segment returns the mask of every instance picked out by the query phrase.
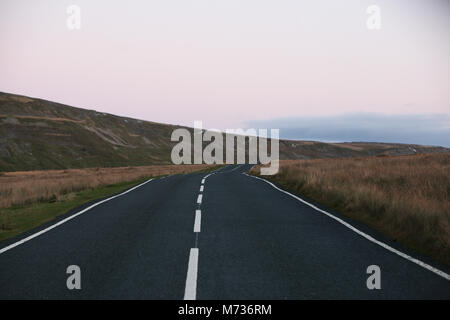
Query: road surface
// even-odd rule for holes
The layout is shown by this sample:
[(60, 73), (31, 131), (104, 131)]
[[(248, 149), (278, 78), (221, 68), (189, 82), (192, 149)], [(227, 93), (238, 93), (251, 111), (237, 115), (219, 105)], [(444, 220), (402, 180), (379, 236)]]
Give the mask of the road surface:
[[(444, 275), (440, 275), (389, 250), (359, 234), (356, 230), (412, 257), (418, 258), (363, 225), (350, 222), (354, 230), (261, 180), (243, 174), (250, 165), (225, 166), (213, 174), (197, 173), (171, 176), (153, 180), (124, 194), (102, 203), (74, 217), (72, 216), (89, 205), (74, 210), (54, 221), (13, 239), (0, 243), (0, 299), (336, 299), (450, 299), (450, 281), (444, 277), (449, 271), (438, 266)], [(368, 290), (366, 283), (368, 277), (367, 268), (372, 265), (380, 266), (381, 289)], [(68, 290), (66, 283), (68, 277), (67, 268), (72, 265), (79, 266), (81, 289)], [(328, 210), (334, 216), (350, 221)], [(56, 221), (64, 222), (54, 227)], [(430, 263), (419, 257), (420, 261)]]

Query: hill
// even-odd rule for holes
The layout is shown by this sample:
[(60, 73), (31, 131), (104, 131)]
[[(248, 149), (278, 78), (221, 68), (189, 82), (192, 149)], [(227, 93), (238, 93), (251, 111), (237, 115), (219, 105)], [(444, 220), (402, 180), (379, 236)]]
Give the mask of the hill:
[(170, 152), (172, 147), (170, 141), (171, 132), (178, 127), (168, 125), (122, 117), (90, 110), (72, 107), (44, 100), (31, 98), (4, 93), (0, 93), (0, 171), (7, 171), (96, 167), (111, 167), (115, 166), (163, 164), (170, 163)]
[[(117, 116), (92, 110), (82, 109), (44, 100), (0, 92), (0, 171), (16, 171), (97, 167), (135, 166), (161, 164), (171, 164), (170, 155), (173, 144), (170, 140), (171, 133), (177, 126)], [(280, 140), (280, 159), (303, 159), (369, 156), (374, 155), (400, 155), (448, 151), (446, 148), (414, 145), (358, 142), (344, 143), (329, 143), (306, 141)]]

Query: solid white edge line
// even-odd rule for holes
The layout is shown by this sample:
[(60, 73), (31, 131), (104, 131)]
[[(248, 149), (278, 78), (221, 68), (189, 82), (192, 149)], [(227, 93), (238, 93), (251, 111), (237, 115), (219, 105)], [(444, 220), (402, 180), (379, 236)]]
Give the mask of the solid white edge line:
[(198, 248), (191, 248), (190, 251), (188, 266), (186, 281), (185, 289), (184, 300), (196, 300), (197, 275), (198, 263), (198, 258), (199, 252)]
[(1, 254), (11, 249), (29, 241), (30, 240), (39, 236), (73, 219), (78, 216), (99, 205), (103, 203), (113, 199), (121, 196), (153, 180), (153, 178), (142, 183), (119, 194), (95, 203), (88, 207), (62, 220), (42, 230), (31, 235), (12, 244), (0, 249), (0, 254)]
[(450, 280), (450, 275), (422, 261), (412, 257), (376, 239), (354, 227), (350, 224), (339, 218), (331, 214), (296, 196), (278, 187), (269, 181), (262, 178), (250, 175), (243, 173), (244, 175), (258, 179), (263, 181), (267, 183), (277, 190), (286, 194), (305, 204), (318, 211), (330, 217), (361, 236), (391, 252), (396, 254), (403, 258), (412, 262), (442, 277), (447, 280)]
[(198, 191), (203, 192), (204, 191), (204, 187), (202, 184), (200, 187), (200, 190)]
[(200, 204), (201, 204), (202, 200), (202, 194), (199, 194), (198, 196), (197, 203)]
[(194, 231), (195, 233), (199, 233), (201, 229), (201, 210), (196, 210), (194, 226)]

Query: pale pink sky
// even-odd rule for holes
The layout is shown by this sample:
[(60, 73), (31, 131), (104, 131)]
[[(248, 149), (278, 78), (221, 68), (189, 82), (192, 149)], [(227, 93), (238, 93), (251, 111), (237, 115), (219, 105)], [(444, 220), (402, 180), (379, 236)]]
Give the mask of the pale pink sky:
[[(165, 123), (192, 125), (194, 120), (203, 120), (205, 127), (214, 128), (240, 127), (249, 120), (268, 120), (278, 118), (338, 114), (352, 112), (375, 112), (399, 114), (450, 113), (450, 37), (449, 2), (434, 0), (361, 1), (235, 0), (84, 1), (36, 0), (0, 0), (0, 91), (17, 93), (110, 113)], [(366, 28), (366, 8), (373, 3), (381, 8), (381, 31), (371, 31)], [(71, 31), (66, 26), (66, 7), (76, 3), (81, 9), (81, 31)]]

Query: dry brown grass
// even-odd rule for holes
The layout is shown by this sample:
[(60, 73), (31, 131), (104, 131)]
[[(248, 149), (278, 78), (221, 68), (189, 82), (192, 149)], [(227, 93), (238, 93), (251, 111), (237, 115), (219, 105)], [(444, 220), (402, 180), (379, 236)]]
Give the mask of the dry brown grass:
[(170, 174), (185, 173), (202, 170), (211, 167), (207, 165), (156, 165), (152, 166), (101, 168), (55, 170), (12, 172), (0, 173), (0, 208), (5, 208), (15, 205), (22, 205), (41, 201), (58, 200), (69, 197), (71, 193), (77, 192), (82, 190), (104, 186), (126, 181), (130, 181), (146, 177)]
[[(294, 160), (281, 161), (279, 173), (270, 179), (294, 192), (311, 198), (350, 217), (361, 221), (408, 247), (450, 266), (450, 152), (424, 155), (389, 157), (375, 157), (352, 159)], [(255, 173), (260, 171), (255, 167)]]

